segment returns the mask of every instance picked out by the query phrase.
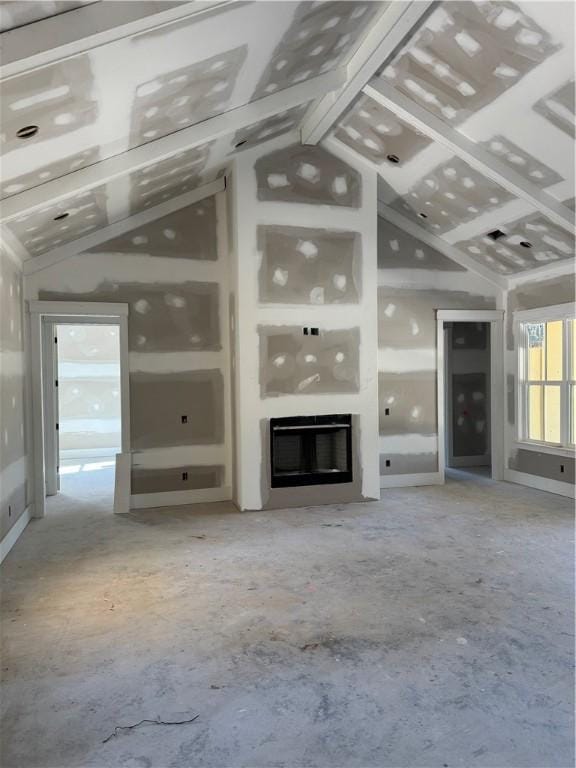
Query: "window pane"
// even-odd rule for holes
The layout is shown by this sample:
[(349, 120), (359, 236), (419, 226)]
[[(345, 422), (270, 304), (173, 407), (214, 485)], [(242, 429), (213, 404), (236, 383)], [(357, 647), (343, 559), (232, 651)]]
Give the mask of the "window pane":
[(528, 438), (532, 440), (543, 440), (542, 427), (542, 403), (543, 389), (542, 385), (529, 385), (528, 408)]
[(571, 378), (572, 380), (576, 380), (576, 320), (569, 320), (571, 336), (571, 369), (572, 367)]
[(561, 391), (559, 386), (546, 386), (544, 394), (544, 427), (545, 431), (544, 438), (546, 442), (560, 443), (561, 439), (560, 424), (561, 424), (560, 397)]
[(544, 330), (544, 323), (526, 323), (525, 327), (527, 335), (527, 340), (528, 347), (527, 351), (528, 357), (528, 380), (541, 380), (544, 378), (543, 371)]
[(563, 320), (546, 323), (546, 379), (558, 381), (562, 379), (563, 373), (563, 344), (562, 340), (563, 330)]
[(571, 392), (571, 434), (570, 441), (572, 444), (576, 443), (576, 386), (572, 385), (570, 388)]

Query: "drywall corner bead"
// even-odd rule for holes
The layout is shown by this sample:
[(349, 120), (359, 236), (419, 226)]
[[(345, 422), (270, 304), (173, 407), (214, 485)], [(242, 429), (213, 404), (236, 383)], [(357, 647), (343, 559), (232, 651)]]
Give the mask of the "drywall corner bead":
[(321, 147), (313, 146), (292, 145), (259, 158), (255, 164), (258, 200), (263, 201), (312, 204), (358, 208), (362, 206), (362, 183), (360, 173)]
[(260, 344), (260, 388), (262, 398), (290, 394), (294, 395), (348, 393), (359, 393), (359, 362), (360, 328), (323, 331), (318, 336), (304, 335), (301, 327), (283, 326), (258, 326)]
[(360, 233), (355, 232), (272, 225), (262, 225), (257, 228), (258, 250), (261, 256), (261, 264), (259, 272), (259, 298), (261, 303), (304, 304), (357, 304), (360, 298), (362, 250)]

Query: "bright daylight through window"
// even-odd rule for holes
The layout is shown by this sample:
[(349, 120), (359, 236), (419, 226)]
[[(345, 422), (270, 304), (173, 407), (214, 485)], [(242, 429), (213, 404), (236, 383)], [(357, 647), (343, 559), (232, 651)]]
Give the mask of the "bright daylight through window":
[(520, 314), (518, 325), (519, 353), (519, 405), (521, 417), (519, 421), (519, 440), (563, 447), (573, 446), (576, 440), (576, 322), (571, 311), (557, 307), (542, 311), (539, 317), (532, 312)]

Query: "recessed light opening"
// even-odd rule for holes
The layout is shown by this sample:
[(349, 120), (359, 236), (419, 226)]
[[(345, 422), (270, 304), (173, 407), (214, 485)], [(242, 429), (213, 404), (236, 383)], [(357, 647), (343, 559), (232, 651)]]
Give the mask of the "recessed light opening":
[(427, 219), (428, 217), (428, 215), (422, 212), (418, 213), (418, 215), (420, 218)]
[(532, 248), (532, 244), (530, 242), (526, 241), (521, 241), (520, 244), (522, 247), (527, 248)]
[(399, 157), (396, 155), (392, 154), (388, 154), (387, 156), (387, 160), (392, 163), (396, 164), (400, 162)]
[(69, 216), (69, 212), (64, 212), (55, 216), (53, 220), (55, 221), (59, 221), (64, 219), (68, 217)]
[(38, 133), (39, 129), (37, 125), (29, 125), (21, 128), (17, 131), (16, 136), (22, 139), (26, 139), (30, 138), (34, 136)]
[(235, 148), (238, 148), (246, 144), (247, 142), (247, 140), (242, 140), (235, 144)]
[(503, 237), (505, 237), (505, 233), (502, 231), (498, 229), (492, 231), (487, 233), (488, 237), (495, 241)]

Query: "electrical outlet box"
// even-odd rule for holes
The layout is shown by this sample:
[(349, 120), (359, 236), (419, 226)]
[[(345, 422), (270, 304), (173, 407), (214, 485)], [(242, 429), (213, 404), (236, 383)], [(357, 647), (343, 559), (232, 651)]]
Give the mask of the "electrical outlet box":
[(303, 335), (309, 335), (309, 329), (306, 327), (304, 327), (303, 330)]
[(391, 463), (390, 459), (386, 459), (385, 464), (386, 467), (390, 467), (391, 465)]
[(385, 415), (388, 416), (390, 415), (390, 410), (389, 408), (385, 408)]
[(188, 473), (189, 472), (186, 471), (182, 472), (182, 479), (183, 481), (187, 481), (188, 479)]
[(312, 327), (311, 330), (311, 335), (316, 336), (320, 335), (319, 334), (319, 329), (314, 327)]
[(181, 423), (183, 424), (187, 424), (188, 420), (188, 419), (187, 415), (182, 415), (181, 418)]

